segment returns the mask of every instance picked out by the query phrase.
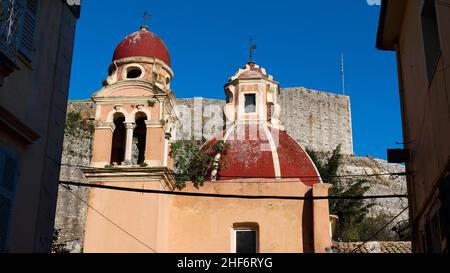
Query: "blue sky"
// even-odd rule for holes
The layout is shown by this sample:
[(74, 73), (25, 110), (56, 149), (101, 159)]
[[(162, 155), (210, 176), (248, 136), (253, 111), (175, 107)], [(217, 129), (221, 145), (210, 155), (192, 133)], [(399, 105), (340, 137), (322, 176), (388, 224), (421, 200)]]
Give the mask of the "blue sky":
[(311, 1), (297, 0), (259, 1), (241, 0), (212, 1), (208, 0), (173, 1), (127, 0), (84, 0), (81, 17), (78, 22), (77, 28), (69, 99), (85, 99), (101, 87), (101, 82), (105, 79), (115, 46), (128, 34), (137, 30), (143, 22), (144, 11), (148, 10), (152, 16), (149, 22), (150, 29), (161, 37), (169, 49), (175, 74), (172, 86), (177, 97), (193, 97), (224, 98), (223, 86), (227, 79), (248, 61), (248, 38), (252, 35), (257, 46), (254, 60), (266, 69), (284, 87), (304, 86), (308, 88), (336, 93), (341, 93), (340, 64), (340, 54), (345, 53), (347, 95), (351, 96), (354, 150), (357, 155), (386, 158), (386, 148), (397, 147), (395, 141), (402, 141), (402, 137), (395, 54), (376, 50), (375, 45), (380, 6), (367, 4), (377, 0), (359, 0), (343, 1), (321, 0)]

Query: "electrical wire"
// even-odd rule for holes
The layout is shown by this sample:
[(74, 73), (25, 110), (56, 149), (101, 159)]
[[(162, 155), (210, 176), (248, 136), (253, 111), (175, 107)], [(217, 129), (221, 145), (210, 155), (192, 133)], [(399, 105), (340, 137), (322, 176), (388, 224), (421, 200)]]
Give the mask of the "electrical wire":
[[(367, 174), (356, 174), (340, 175), (330, 176), (330, 178), (345, 178), (366, 177), (370, 177), (389, 176), (391, 180), (395, 180), (401, 176), (406, 176), (414, 174), (410, 172), (401, 172), (399, 173), (389, 173)], [(303, 175), (301, 176), (284, 176), (278, 177), (282, 179), (297, 178), (304, 180), (308, 179), (313, 180), (317, 179), (322, 177), (319, 175)], [(263, 178), (261, 179), (268, 178), (266, 179), (274, 178), (274, 176), (239, 176), (241, 177), (233, 176), (226, 176), (222, 175), (219, 177), (226, 178), (231, 178), (236, 179), (243, 178), (241, 179), (248, 178)], [(78, 165), (68, 164), (63, 164), (63, 163), (59, 166), (65, 166), (88, 169), (89, 170), (100, 170), (106, 168), (92, 167), (87, 167)], [(264, 181), (260, 181), (262, 182), (257, 183), (264, 183)], [(271, 181), (266, 183), (272, 183)], [(296, 183), (298, 182), (293, 181)]]
[(203, 193), (186, 192), (182, 192), (142, 189), (123, 187), (112, 186), (92, 184), (75, 182), (65, 181), (58, 182), (63, 185), (68, 185), (82, 187), (99, 188), (104, 189), (124, 191), (130, 192), (147, 193), (167, 195), (187, 196), (196, 197), (228, 198), (241, 199), (265, 199), (288, 200), (353, 200), (372, 199), (395, 198), (407, 198), (407, 195), (383, 195), (361, 196), (280, 196), (258, 195), (247, 195), (225, 194)]
[(90, 208), (109, 222), (118, 228), (123, 232), (144, 246), (150, 250), (155, 253), (158, 253), (154, 249), (143, 242), (126, 230), (96, 209), (86, 201), (74, 193), (73, 193), (71, 188), (67, 185), (63, 185), (64, 188), (75, 197)]

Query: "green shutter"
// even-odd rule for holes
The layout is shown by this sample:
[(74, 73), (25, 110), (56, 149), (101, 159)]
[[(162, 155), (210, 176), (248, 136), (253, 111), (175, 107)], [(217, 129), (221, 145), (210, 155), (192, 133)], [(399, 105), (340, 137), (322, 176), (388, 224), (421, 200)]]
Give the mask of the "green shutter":
[(0, 147), (0, 253), (7, 251), (7, 246), (9, 233), (11, 222), (13, 205), (14, 201), (15, 191), (18, 175), (18, 162), (15, 158)]
[(23, 10), (22, 18), (21, 23), (21, 31), (20, 44), (19, 49), (22, 54), (31, 61), (33, 56), (35, 32), (38, 15), (39, 7), (39, 0), (22, 0)]

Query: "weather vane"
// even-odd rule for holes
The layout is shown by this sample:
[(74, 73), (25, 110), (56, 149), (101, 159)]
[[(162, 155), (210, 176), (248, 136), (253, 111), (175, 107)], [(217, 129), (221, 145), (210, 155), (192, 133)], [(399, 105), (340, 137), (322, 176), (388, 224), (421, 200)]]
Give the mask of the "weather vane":
[(256, 48), (256, 45), (253, 44), (253, 37), (250, 36), (249, 40), (250, 44), (250, 62), (254, 61), (253, 60), (253, 50), (257, 49)]
[(148, 21), (150, 20), (151, 16), (148, 12), (147, 9), (144, 13), (143, 17), (144, 21), (144, 25), (147, 25)]

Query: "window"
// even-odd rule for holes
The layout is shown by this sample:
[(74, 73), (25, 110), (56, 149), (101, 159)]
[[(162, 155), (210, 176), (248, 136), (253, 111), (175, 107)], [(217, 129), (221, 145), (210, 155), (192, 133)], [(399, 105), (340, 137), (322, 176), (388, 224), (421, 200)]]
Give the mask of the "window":
[(439, 33), (436, 13), (435, 0), (425, 0), (421, 15), (422, 31), (425, 53), (426, 64), (428, 80), (430, 85), (441, 53)]
[(245, 228), (241, 227), (243, 228), (235, 228), (234, 231), (234, 249), (235, 253), (257, 253), (258, 251), (258, 230), (255, 228)]
[(267, 120), (270, 121), (272, 120), (272, 116), (274, 111), (274, 104), (273, 102), (269, 102), (268, 104), (267, 102)]
[(134, 79), (139, 78), (142, 74), (142, 73), (141, 69), (140, 69), (136, 67), (132, 67), (128, 69), (127, 74), (127, 78), (130, 79)]
[(15, 191), (18, 175), (18, 162), (15, 158), (0, 147), (0, 253), (7, 252), (8, 250), (8, 241), (9, 235), (11, 228), (11, 222), (13, 205), (15, 197)]
[(33, 56), (35, 32), (36, 24), (38, 16), (39, 6), (39, 0), (24, 0), (24, 12), (21, 21), (20, 41), (19, 50), (30, 62)]
[(256, 95), (254, 94), (245, 94), (245, 112), (248, 113), (255, 113), (256, 111)]

